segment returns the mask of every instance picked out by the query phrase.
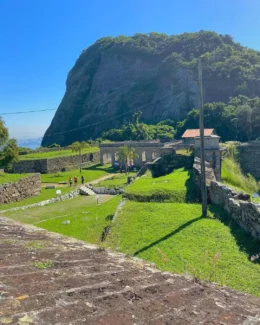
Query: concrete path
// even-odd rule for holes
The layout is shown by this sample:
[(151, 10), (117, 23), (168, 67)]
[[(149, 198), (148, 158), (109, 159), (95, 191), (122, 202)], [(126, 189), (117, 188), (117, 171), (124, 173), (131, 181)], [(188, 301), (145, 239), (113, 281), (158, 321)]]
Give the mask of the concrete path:
[(22, 225), (5, 218), (0, 218), (0, 324), (23, 325), (151, 325), (191, 325), (255, 325), (260, 324), (260, 299), (255, 297), (212, 285), (203, 285), (191, 278), (161, 272), (139, 261), (129, 259), (121, 254), (108, 252), (83, 242), (45, 231), (35, 227)]

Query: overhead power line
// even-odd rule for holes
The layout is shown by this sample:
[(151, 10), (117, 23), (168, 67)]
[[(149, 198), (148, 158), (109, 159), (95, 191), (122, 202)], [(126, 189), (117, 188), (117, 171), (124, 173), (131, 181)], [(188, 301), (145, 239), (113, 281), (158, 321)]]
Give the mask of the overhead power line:
[(36, 113), (40, 112), (53, 111), (57, 109), (55, 108), (56, 109), (51, 109), (37, 110), (27, 111), (11, 112), (7, 112), (1, 113), (0, 111), (0, 116), (7, 115), (16, 115), (21, 114)]
[(59, 135), (72, 132), (75, 131), (98, 125), (114, 119), (116, 119), (122, 116), (126, 115), (130, 113), (141, 109), (147, 106), (165, 98), (173, 94), (171, 92), (159, 98), (146, 104), (140, 106), (133, 109), (127, 111), (123, 113), (107, 119), (102, 121), (97, 122), (92, 124), (86, 125), (82, 127), (71, 129), (66, 131), (49, 134), (46, 134), (45, 137), (50, 137), (55, 135)]

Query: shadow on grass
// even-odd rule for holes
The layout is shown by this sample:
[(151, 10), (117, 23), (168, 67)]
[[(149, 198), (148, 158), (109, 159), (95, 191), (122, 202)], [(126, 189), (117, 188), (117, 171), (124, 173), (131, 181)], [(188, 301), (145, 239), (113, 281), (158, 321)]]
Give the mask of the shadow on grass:
[(189, 178), (186, 180), (185, 184), (186, 190), (186, 194), (185, 201), (188, 203), (196, 203), (200, 202), (199, 196), (199, 192), (195, 184), (194, 185), (193, 176), (194, 171), (190, 169), (185, 169), (183, 170), (188, 171)]
[[(222, 222), (224, 224), (230, 228), (230, 231), (233, 237), (235, 238), (237, 245), (241, 251), (246, 252), (244, 253), (248, 254), (249, 261), (252, 256), (260, 253), (260, 241), (259, 241), (255, 239), (248, 233), (239, 226), (227, 213), (223, 208), (223, 207), (215, 205), (211, 205), (210, 207), (209, 205), (209, 210), (214, 216), (216, 218)], [(259, 262), (254, 262), (258, 264), (260, 263), (259, 261), (258, 261)]]
[(97, 165), (93, 165), (89, 167), (84, 167), (83, 170), (101, 171), (104, 171), (108, 173), (114, 173), (115, 171), (113, 167), (112, 166), (106, 167), (105, 168), (100, 164), (95, 164)]
[(204, 218), (201, 216), (200, 216), (185, 223), (178, 228), (171, 232), (165, 236), (155, 241), (139, 250), (134, 253), (134, 256), (136, 256), (143, 252), (164, 241), (175, 235), (186, 228), (187, 227), (196, 222)]

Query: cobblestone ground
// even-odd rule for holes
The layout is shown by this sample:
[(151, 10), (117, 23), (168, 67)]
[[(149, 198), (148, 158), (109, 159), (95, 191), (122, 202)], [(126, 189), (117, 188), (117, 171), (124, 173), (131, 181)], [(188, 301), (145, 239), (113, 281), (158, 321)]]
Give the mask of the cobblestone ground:
[(0, 218), (0, 324), (39, 325), (49, 325), (53, 324), (66, 325), (96, 324), (103, 325), (134, 325), (148, 324), (154, 325), (169, 324), (184, 325), (188, 324), (253, 325), (260, 324), (260, 299), (255, 297), (212, 285), (203, 285), (190, 278), (161, 272), (140, 261), (128, 259), (122, 254), (107, 252), (94, 246), (33, 227), (19, 224), (5, 218)]

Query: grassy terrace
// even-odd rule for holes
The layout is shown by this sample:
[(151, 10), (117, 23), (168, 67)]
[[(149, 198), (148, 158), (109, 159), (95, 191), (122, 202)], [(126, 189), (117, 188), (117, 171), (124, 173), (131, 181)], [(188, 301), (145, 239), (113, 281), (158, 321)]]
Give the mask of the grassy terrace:
[(79, 168), (70, 171), (53, 173), (54, 174), (42, 174), (41, 177), (41, 181), (44, 183), (55, 183), (64, 182), (64, 181), (68, 182), (70, 177), (74, 178), (72, 177), (77, 176), (80, 183), (80, 178), (82, 174), (85, 178), (85, 182), (89, 182), (99, 178), (113, 172), (111, 165), (107, 165), (101, 166), (100, 164), (96, 164), (89, 167), (83, 168), (81, 174)]
[(139, 179), (129, 186), (127, 187), (125, 191), (128, 197), (128, 198), (139, 201), (160, 201), (185, 202), (190, 202), (194, 200), (195, 187), (190, 179), (191, 171), (182, 169), (175, 170), (172, 174), (157, 178), (153, 178), (150, 176), (145, 176)]
[[(117, 196), (97, 207), (94, 197), (78, 197), (72, 200), (53, 204), (45, 207), (35, 208), (24, 211), (8, 212), (7, 216), (17, 220), (29, 223), (36, 223), (37, 226), (96, 244), (111, 248), (130, 255), (136, 256), (155, 263), (158, 268), (175, 273), (189, 274), (199, 279), (207, 280), (260, 296), (260, 263), (250, 261), (251, 256), (260, 253), (260, 244), (256, 241), (227, 216), (221, 208), (210, 206), (209, 218), (202, 218), (200, 204), (186, 202), (194, 200), (194, 189), (190, 180), (190, 172), (180, 168), (169, 175), (154, 179), (149, 176), (145, 176), (126, 188), (126, 192), (132, 194), (131, 200), (126, 200), (115, 220), (111, 222), (121, 197)], [(101, 241), (104, 230), (111, 227), (105, 241)], [(166, 197), (165, 202), (136, 202), (142, 200), (152, 201), (158, 198), (163, 201)], [(111, 180), (113, 187), (119, 180), (123, 181), (119, 176)], [(64, 225), (65, 220), (70, 220), (70, 224)], [(156, 191), (160, 193), (159, 197), (155, 195)], [(101, 167), (95, 166), (94, 170)]]
[(0, 173), (0, 184), (15, 182), (22, 178), (29, 176), (29, 174), (14, 174), (4, 173)]
[(110, 188), (121, 187), (125, 187), (127, 184), (127, 177), (134, 176), (136, 176), (136, 172), (129, 172), (127, 176), (125, 173), (119, 173), (112, 177), (112, 178), (102, 181), (97, 184), (97, 186)]
[[(74, 152), (73, 153), (71, 149), (67, 149), (65, 150), (56, 151), (50, 152), (30, 153), (26, 155), (21, 155), (19, 158), (19, 160), (25, 160), (40, 159), (55, 158), (67, 156), (73, 156), (78, 154)], [(90, 147), (82, 150), (82, 152), (83, 154), (88, 153), (93, 153), (99, 151), (99, 147)]]
[[(60, 202), (48, 206), (33, 208), (25, 211), (15, 211), (6, 213), (7, 216), (13, 219), (32, 224), (37, 223), (37, 226), (53, 231), (93, 243), (100, 244), (102, 233), (105, 227), (111, 224), (111, 219), (122, 196), (117, 196), (102, 204), (97, 207), (95, 197), (90, 197), (80, 196), (71, 200)], [(63, 221), (70, 220), (70, 225), (63, 225)]]
[(250, 261), (250, 256), (260, 252), (260, 245), (220, 211), (211, 206), (211, 216), (216, 214), (219, 218), (201, 218), (201, 206), (196, 204), (174, 203), (144, 203), (128, 201), (120, 212), (113, 225), (113, 230), (108, 238), (107, 245), (122, 252), (142, 258), (153, 262), (161, 269), (176, 273), (187, 273), (198, 278), (212, 281), (260, 296), (260, 265)]

